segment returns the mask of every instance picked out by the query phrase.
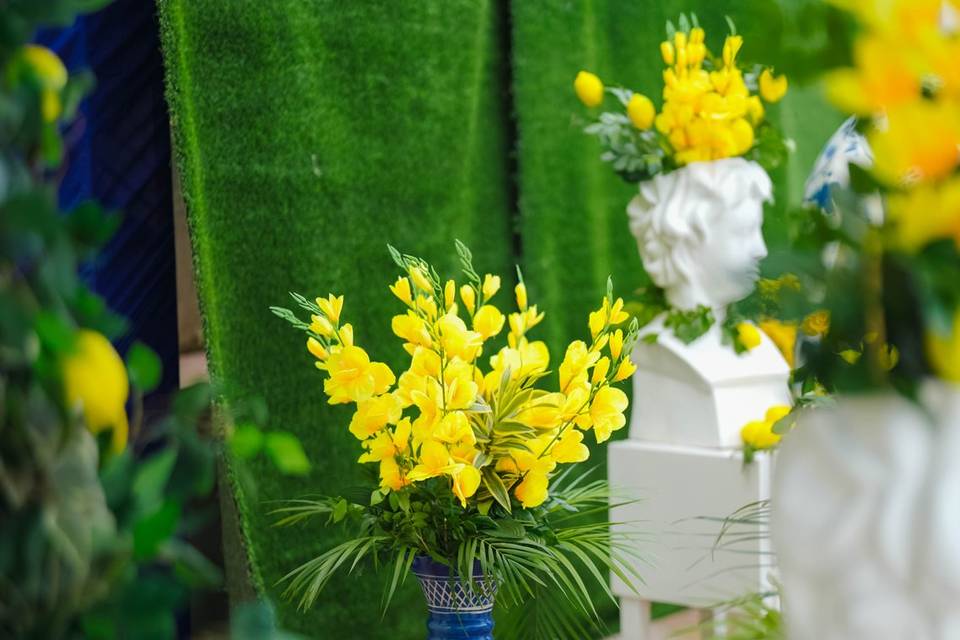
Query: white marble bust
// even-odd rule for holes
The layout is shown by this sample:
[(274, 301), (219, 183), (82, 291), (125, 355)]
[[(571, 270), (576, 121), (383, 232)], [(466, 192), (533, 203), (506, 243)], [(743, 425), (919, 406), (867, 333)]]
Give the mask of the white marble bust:
[(757, 164), (737, 157), (710, 162), (696, 163), (643, 182), (627, 209), (644, 266), (654, 283), (663, 289), (671, 307), (687, 310), (702, 305), (712, 308), (716, 321), (710, 331), (690, 345), (684, 344), (663, 327), (663, 318), (656, 319), (644, 331), (660, 333), (656, 344), (639, 344), (633, 356), (638, 368), (634, 378), (634, 405), (630, 437), (679, 444), (727, 447), (740, 446), (739, 430), (746, 422), (762, 418), (769, 405), (790, 403), (787, 383), (789, 368), (772, 341), (762, 335), (761, 345), (740, 356), (722, 342), (720, 329), (726, 306), (747, 296), (757, 283), (759, 262), (768, 254), (761, 230), (764, 203), (772, 200), (772, 184), (766, 172)]

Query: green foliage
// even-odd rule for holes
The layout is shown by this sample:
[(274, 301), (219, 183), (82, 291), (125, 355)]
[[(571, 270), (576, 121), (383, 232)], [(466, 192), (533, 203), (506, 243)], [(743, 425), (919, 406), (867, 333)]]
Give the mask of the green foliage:
[[(466, 583), (474, 582), (474, 561), (484, 576), (495, 576), (499, 585), (497, 602), (509, 622), (497, 636), (505, 638), (583, 638), (583, 631), (597, 632), (603, 627), (585, 579), (595, 583), (612, 603), (616, 602), (606, 580), (611, 571), (631, 586), (641, 578), (635, 566), (641, 559), (637, 546), (642, 534), (622, 522), (612, 531), (610, 523), (594, 519), (612, 504), (628, 504), (612, 495), (605, 480), (588, 480), (589, 472), (577, 476), (569, 469), (552, 483), (550, 499), (538, 508), (524, 510), (516, 500), (508, 510), (494, 503), (485, 514), (474, 508), (464, 510), (440, 478), (422, 484), (425, 490), (410, 494), (391, 492), (386, 500), (377, 491), (367, 505), (340, 498), (293, 499), (274, 511), (278, 526), (292, 526), (320, 516), (327, 525), (344, 522), (353, 536), (283, 576), (287, 597), (296, 597), (301, 610), (310, 608), (340, 569), (351, 575), (368, 567), (388, 573), (382, 603), (386, 609), (416, 555), (426, 555), (449, 566)], [(528, 607), (531, 597), (536, 598), (536, 607)]]

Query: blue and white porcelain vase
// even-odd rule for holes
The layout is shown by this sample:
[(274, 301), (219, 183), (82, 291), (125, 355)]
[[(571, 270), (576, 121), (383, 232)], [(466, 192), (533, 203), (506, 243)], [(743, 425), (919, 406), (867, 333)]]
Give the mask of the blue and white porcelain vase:
[(474, 566), (474, 582), (473, 587), (459, 577), (451, 567), (437, 562), (426, 556), (417, 556), (413, 562), (412, 571), (420, 582), (427, 604), (429, 614), (427, 626), (428, 630), (427, 640), (493, 640), (492, 630), (494, 625), (492, 615), (497, 585), (495, 579), (482, 575), (478, 561)]

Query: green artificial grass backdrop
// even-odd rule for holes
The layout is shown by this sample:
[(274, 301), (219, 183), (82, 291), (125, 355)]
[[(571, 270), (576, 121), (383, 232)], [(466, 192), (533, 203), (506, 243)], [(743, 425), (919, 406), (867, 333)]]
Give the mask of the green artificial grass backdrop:
[[(665, 21), (684, 11), (696, 11), (715, 50), (721, 44), (729, 14), (745, 36), (744, 59), (762, 61), (777, 47), (783, 19), (777, 4), (763, 0), (674, 2), (594, 0), (428, 0), (380, 3), (321, 0), (159, 0), (176, 148), (191, 228), (210, 364), (215, 376), (240, 394), (263, 396), (270, 409), (270, 426), (298, 434), (315, 467), (306, 479), (285, 478), (266, 462), (255, 462), (256, 494), (239, 489), (236, 496), (255, 584), (277, 603), (282, 625), (315, 638), (422, 638), (425, 608), (411, 580), (380, 623), (379, 606), (383, 576), (343, 577), (329, 586), (315, 608), (304, 614), (280, 600), (276, 580), (296, 565), (340, 540), (338, 531), (317, 526), (272, 529), (265, 502), (313, 493), (337, 493), (359, 481), (358, 443), (346, 430), (350, 410), (327, 405), (301, 336), (267, 311), (271, 304), (289, 305), (285, 291), (346, 293), (345, 315), (372, 356), (398, 367), (404, 355), (389, 329), (389, 317), (399, 309), (386, 291), (395, 274), (384, 244), (429, 258), (449, 274), (454, 266), (453, 237), (472, 245), (478, 269), (510, 275), (513, 261), (520, 260), (532, 301), (548, 314), (536, 334), (548, 341), (555, 365), (569, 340), (585, 337), (587, 313), (599, 303), (608, 273), (623, 296), (645, 282), (624, 210), (634, 191), (600, 162), (597, 142), (580, 131), (588, 111), (576, 100), (571, 84), (578, 69), (591, 69), (607, 82), (643, 91), (659, 103), (661, 63), (658, 52)], [(799, 148), (788, 166), (775, 176), (777, 204), (767, 212), (768, 239), (774, 244), (785, 241), (776, 213), (786, 202), (798, 203), (805, 173), (839, 119), (825, 115), (816, 90), (792, 87), (785, 102), (774, 110)], [(598, 598), (605, 620), (616, 625), (615, 607)], [(602, 446), (591, 461), (606, 461)]]
[(184, 195), (187, 201), (210, 366), (215, 377), (229, 384), (234, 394), (263, 396), (270, 410), (269, 428), (290, 430), (300, 438), (314, 466), (308, 478), (283, 477), (268, 462), (253, 462), (257, 493), (236, 492), (255, 582), (278, 606), (280, 623), (287, 629), (322, 638), (419, 638), (424, 634), (424, 604), (413, 579), (408, 581), (382, 622), (379, 608), (384, 576), (341, 577), (331, 583), (313, 609), (302, 614), (279, 598), (278, 578), (338, 540), (339, 530), (316, 525), (273, 529), (267, 502), (316, 493), (338, 493), (360, 481), (359, 444), (347, 430), (350, 409), (325, 404), (321, 373), (314, 368), (302, 335), (268, 312), (268, 305), (292, 306), (287, 290), (313, 295), (346, 293), (344, 317), (354, 324), (357, 342), (396, 369), (406, 355), (390, 331), (390, 317), (401, 309), (386, 287), (396, 278), (385, 244), (432, 259), (442, 272), (451, 274), (456, 261), (453, 238), (472, 244), (478, 269), (511, 274), (513, 261), (505, 163), (507, 154), (500, 11), (494, 3), (471, 0), (423, 0), (415, 3), (284, 0), (163, 0), (159, 1), (172, 121)]

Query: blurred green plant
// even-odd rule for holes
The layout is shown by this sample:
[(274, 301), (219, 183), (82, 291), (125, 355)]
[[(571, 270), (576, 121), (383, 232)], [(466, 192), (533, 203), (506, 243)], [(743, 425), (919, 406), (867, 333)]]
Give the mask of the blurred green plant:
[[(108, 0), (13, 0), (0, 8), (0, 524), (0, 638), (172, 638), (176, 631), (175, 612), (184, 605), (191, 590), (219, 584), (220, 570), (184, 539), (205, 522), (193, 501), (213, 491), (218, 440), (202, 435), (197, 425), (206, 418), (216, 391), (205, 383), (182, 390), (174, 399), (171, 412), (144, 428), (143, 396), (160, 382), (161, 361), (148, 346), (135, 342), (122, 360), (109, 341), (125, 333), (128, 325), (77, 277), (78, 264), (91, 259), (118, 228), (120, 217), (88, 201), (65, 213), (57, 207), (57, 185), (64, 153), (60, 126), (74, 117), (81, 98), (94, 84), (90, 73), (69, 74), (54, 52), (27, 42), (40, 26), (68, 25), (78, 14), (102, 8)], [(265, 406), (253, 401), (232, 408), (229, 423), (237, 422), (246, 439), (259, 438), (268, 456), (285, 473), (305, 473), (310, 466), (297, 440), (284, 432), (261, 433), (254, 423), (265, 421)], [(241, 460), (260, 451), (248, 444)]]

